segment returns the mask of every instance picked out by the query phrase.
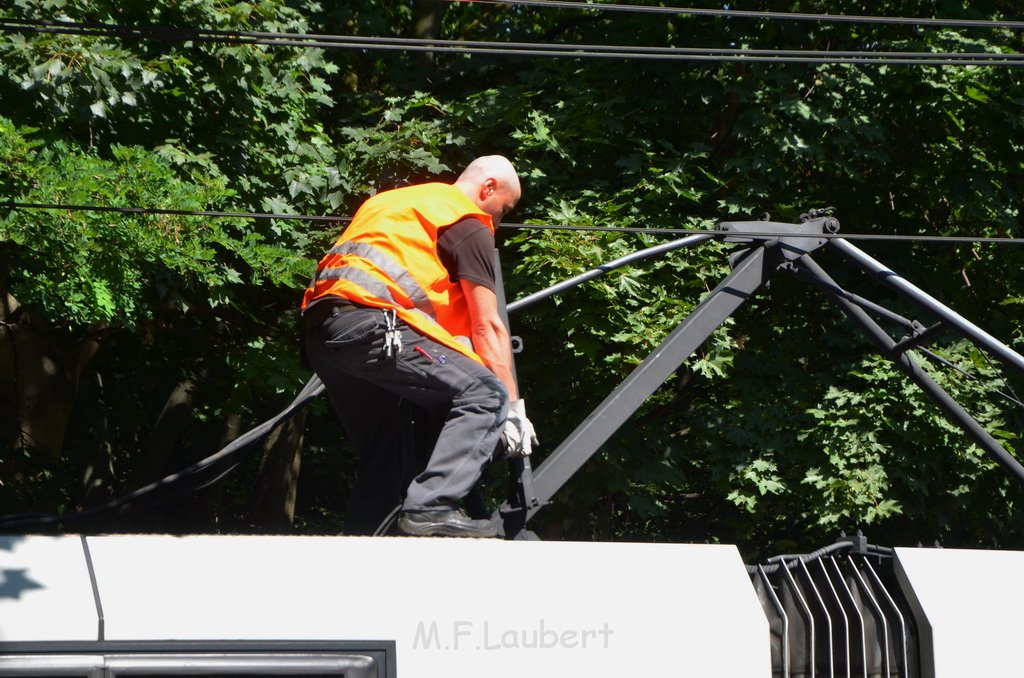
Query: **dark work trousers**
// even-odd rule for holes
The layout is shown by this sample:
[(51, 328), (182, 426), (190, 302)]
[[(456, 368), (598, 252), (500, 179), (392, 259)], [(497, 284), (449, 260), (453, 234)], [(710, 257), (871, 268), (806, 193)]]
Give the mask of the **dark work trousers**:
[[(457, 507), (479, 480), (498, 445), (508, 409), (507, 390), (490, 370), (460, 353), (424, 337), (397, 318), (402, 344), (400, 352), (387, 358), (384, 347), (387, 324), (384, 310), (345, 304), (333, 307), (325, 314), (321, 308), (313, 325), (307, 323), (304, 340), (307, 360), (323, 382), (350, 442), (360, 456), (360, 469), (346, 512), (346, 534), (371, 534), (401, 501), (403, 510)], [(427, 459), (415, 459), (415, 448), (425, 457), (424, 442), (435, 441)]]

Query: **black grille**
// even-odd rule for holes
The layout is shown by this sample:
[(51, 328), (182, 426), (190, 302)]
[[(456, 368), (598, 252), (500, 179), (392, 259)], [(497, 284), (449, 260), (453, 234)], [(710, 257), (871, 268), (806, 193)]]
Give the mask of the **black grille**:
[[(919, 651), (913, 617), (895, 577), (891, 555), (858, 553), (835, 554), (827, 552), (853, 546), (853, 542), (840, 542), (835, 546), (807, 556), (782, 556), (766, 565), (749, 567), (752, 582), (769, 621), (773, 676), (787, 678), (842, 677), (886, 678), (919, 676)], [(867, 550), (890, 551), (869, 546)]]

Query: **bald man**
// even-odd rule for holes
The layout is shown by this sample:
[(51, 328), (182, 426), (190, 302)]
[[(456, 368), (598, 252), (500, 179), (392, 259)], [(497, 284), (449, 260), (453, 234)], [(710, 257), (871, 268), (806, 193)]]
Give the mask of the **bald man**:
[(488, 518), (469, 518), (459, 505), (477, 483), (500, 444), (510, 456), (530, 454), (535, 435), (513, 377), (510, 339), (499, 312), (495, 284), (494, 233), (503, 216), (516, 205), (522, 192), (514, 165), (502, 156), (485, 156), (470, 163), (454, 183), (427, 183), (384, 192), (367, 200), (321, 262), (302, 303), (306, 360), (322, 380), (349, 439), (360, 456), (360, 470), (348, 504), (345, 533), (374, 534), (399, 504), (398, 529), (408, 535), (494, 537), (498, 531)]

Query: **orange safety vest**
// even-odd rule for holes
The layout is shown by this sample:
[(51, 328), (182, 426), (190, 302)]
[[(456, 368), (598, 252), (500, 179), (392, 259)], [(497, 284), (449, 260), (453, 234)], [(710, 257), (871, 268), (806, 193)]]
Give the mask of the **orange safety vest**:
[(460, 189), (451, 184), (429, 183), (379, 193), (366, 201), (331, 249), (319, 263), (315, 277), (305, 292), (302, 304), (303, 311), (313, 301), (329, 295), (341, 297), (366, 306), (393, 309), (410, 326), (432, 339), (481, 363), (482, 359), (468, 346), (455, 338), (472, 336), (467, 302), (459, 283), (452, 282), (437, 253), (438, 230), (468, 217), (478, 218), (494, 233), (491, 217), (479, 209)]

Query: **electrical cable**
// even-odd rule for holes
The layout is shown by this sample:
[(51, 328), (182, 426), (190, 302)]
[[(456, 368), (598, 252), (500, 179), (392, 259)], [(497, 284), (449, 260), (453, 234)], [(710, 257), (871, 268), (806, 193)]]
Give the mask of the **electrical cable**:
[[(21, 530), (68, 525), (102, 518), (131, 504), (137, 504), (146, 501), (156, 503), (185, 492), (203, 488), (217, 481), (237, 467), (239, 455), (252, 445), (265, 439), (280, 425), (293, 416), (324, 390), (322, 382), (314, 375), (289, 405), (278, 414), (243, 434), (215, 453), (183, 469), (96, 507), (65, 515), (33, 514), (17, 514), (0, 516), (0, 530)], [(228, 468), (212, 479), (197, 483), (194, 479), (217, 464), (228, 460), (234, 461)]]
[[(796, 276), (805, 282), (819, 286), (829, 294), (834, 295), (858, 306), (865, 311), (883, 318), (911, 332), (917, 332), (920, 325), (858, 295), (852, 293), (811, 273), (804, 267), (798, 267), (794, 272)], [(1024, 408), (1024, 402), (1019, 398), (1003, 372), (996, 368), (987, 352), (976, 344), (974, 345), (988, 364), (990, 369), (999, 375), (1008, 393), (994, 387), (987, 387), (986, 392), (999, 397), (1008, 403)], [(978, 384), (983, 384), (982, 379), (969, 372), (924, 346), (916, 344), (904, 350), (913, 350), (942, 367), (954, 372)]]
[(783, 567), (792, 568), (799, 564), (819, 559), (840, 551), (846, 551), (861, 555), (868, 555), (880, 557), (892, 557), (895, 552), (892, 548), (863, 543), (847, 538), (843, 538), (831, 544), (806, 554), (788, 554), (776, 556), (769, 558), (766, 565), (747, 566), (748, 572), (752, 574), (757, 572), (759, 568), (766, 573), (772, 573)]
[[(984, 384), (983, 380), (977, 376), (967, 371), (951, 361), (924, 347), (918, 346), (913, 349), (937, 364), (970, 380), (977, 384)], [(1002, 372), (997, 369), (987, 354), (979, 348), (978, 350), (992, 371), (998, 373), (1004, 385), (1010, 393), (1006, 393), (996, 387), (989, 387), (988, 392), (1000, 397), (1009, 403), (1024, 408), (1024, 402), (1018, 397)]]
[(1004, 386), (1009, 392), (1009, 394), (1005, 394), (1001, 391), (995, 388), (995, 392), (1001, 395), (1009, 401), (1015, 403), (1024, 409), (1024, 403), (1017, 394), (1015, 390), (1008, 380), (1003, 372), (996, 369), (991, 358), (988, 353), (979, 349), (979, 351), (989, 366), (990, 369), (999, 373), (1000, 378)]
[[(973, 243), (986, 244), (1024, 244), (1024, 238), (973, 236), (936, 236), (922, 235), (817, 233), (813, 234), (798, 234), (782, 232), (762, 232), (750, 233), (739, 231), (722, 232), (723, 236), (775, 238), (797, 238), (867, 240), (917, 242)], [(688, 235), (707, 234), (708, 230), (665, 228), (581, 226), (541, 224), (501, 224), (502, 228), (524, 229), (640, 233), (672, 235)]]
[[(805, 282), (816, 285), (831, 294), (840, 297), (870, 313), (881, 317), (911, 332), (916, 332), (919, 326), (915, 322), (894, 313), (888, 309), (840, 287), (825, 281), (807, 271), (804, 267), (799, 267), (794, 272), (796, 276)], [(941, 366), (979, 384), (983, 383), (981, 379), (925, 347), (920, 345), (915, 345), (908, 350), (914, 350)], [(1007, 402), (1024, 408), (1024, 404), (1018, 396), (1001, 371), (995, 368), (989, 355), (978, 346), (979, 352), (984, 358), (992, 371), (999, 374), (1008, 393), (996, 388), (987, 388), (988, 392), (1001, 397)]]
[(393, 508), (377, 527), (372, 534), (374, 537), (386, 535), (394, 524), (402, 508), (402, 504), (400, 503)]
[(31, 209), (73, 211), (91, 211), (132, 215), (165, 215), (222, 218), (265, 219), (331, 222), (349, 222), (352, 218), (327, 215), (316, 215), (265, 213), (237, 211), (219, 211), (140, 207), (123, 207), (73, 204), (38, 203), (10, 201), (0, 202), (0, 209)]
[[(650, 227), (584, 226), (551, 224), (501, 223), (500, 229), (525, 230), (554, 230), (682, 236), (714, 234), (723, 237), (796, 238), (864, 240), (969, 244), (1024, 244), (1024, 238), (977, 236), (957, 236), (833, 233), (797, 234), (786, 232), (764, 232), (748, 233), (740, 231), (721, 232), (697, 229)], [(166, 215), (223, 218), (264, 219), (333, 222), (349, 223), (352, 217), (324, 215), (313, 215), (235, 211), (218, 211), (136, 207), (122, 207), (70, 204), (23, 202), (8, 200), (0, 202), (0, 210), (7, 209), (77, 211), (92, 211), (133, 215)]]
[(51, 33), (142, 40), (184, 41), (227, 44), (386, 51), (443, 52), (508, 56), (631, 59), (668, 61), (757, 62), (819, 64), (918, 65), (941, 66), (965, 65), (1024, 67), (1024, 55), (1014, 53), (966, 52), (838, 51), (818, 50), (783, 50), (740, 48), (637, 47), (629, 46), (448, 40), (438, 39), (349, 36), (173, 28), (152, 26), (136, 27), (113, 24), (97, 24), (61, 21), (17, 19), (0, 19), (0, 31)]
[[(891, 25), (909, 25), (919, 27), (1014, 29), (1024, 28), (1024, 21), (895, 17), (860, 15), (844, 15), (725, 9), (712, 9), (607, 3), (574, 2), (562, 0), (471, 0), (478, 4), (503, 5), (529, 7), (543, 7), (547, 9), (569, 9), (586, 11), (686, 15), (733, 19), (758, 19), (819, 22), (824, 23), (857, 23)], [(461, 0), (445, 0), (451, 4)]]
[(317, 34), (301, 34), (257, 31), (233, 31), (198, 29), (177, 29), (48, 21), (20, 20), (0, 20), (0, 30), (7, 21), (30, 30), (29, 26), (37, 24), (41, 32), (66, 32), (78, 35), (140, 39), (201, 39), (205, 41), (241, 42), (245, 44), (301, 46), (336, 46), (367, 48), (381, 48), (386, 44), (397, 48), (416, 47), (434, 51), (438, 48), (483, 48), (489, 51), (496, 48), (534, 52), (540, 48), (562, 52), (608, 53), (665, 55), (680, 54), (741, 56), (745, 55), (829, 58), (833, 57), (940, 58), (987, 59), (995, 58), (1016, 60), (1022, 57), (1017, 54), (920, 52), (900, 51), (783, 50), (743, 48), (697, 48), (548, 43), (477, 41), (422, 38), (345, 36)]

